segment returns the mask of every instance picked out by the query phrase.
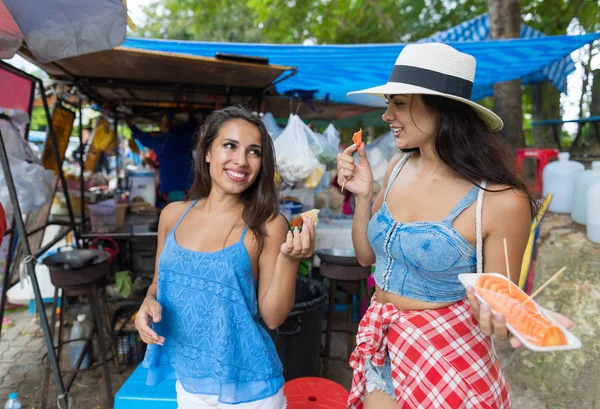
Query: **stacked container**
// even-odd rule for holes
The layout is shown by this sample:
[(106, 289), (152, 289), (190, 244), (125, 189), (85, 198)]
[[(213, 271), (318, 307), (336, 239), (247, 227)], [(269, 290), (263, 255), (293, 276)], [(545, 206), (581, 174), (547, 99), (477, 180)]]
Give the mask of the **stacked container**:
[(573, 208), (574, 188), (577, 175), (584, 170), (584, 165), (578, 162), (569, 160), (570, 156), (569, 152), (562, 152), (558, 154), (559, 160), (550, 163), (543, 169), (543, 195), (553, 194), (552, 202), (550, 203), (549, 210), (556, 213), (571, 213)]
[(572, 219), (577, 223), (584, 225), (588, 224), (587, 222), (588, 192), (591, 186), (600, 182), (600, 161), (593, 161), (591, 170), (586, 170), (577, 174), (574, 192), (574, 200), (571, 215)]
[(587, 196), (587, 234), (590, 241), (600, 244), (600, 183), (596, 183), (589, 188)]

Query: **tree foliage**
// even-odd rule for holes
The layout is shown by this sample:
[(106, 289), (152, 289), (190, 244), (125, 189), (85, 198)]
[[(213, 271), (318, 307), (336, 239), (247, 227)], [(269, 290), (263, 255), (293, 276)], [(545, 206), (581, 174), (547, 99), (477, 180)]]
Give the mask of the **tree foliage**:
[[(248, 0), (157, 0), (144, 10), (147, 16), (146, 24), (138, 30), (137, 35), (149, 37), (206, 41), (296, 43), (302, 43), (307, 40), (320, 44), (382, 43), (415, 41), (456, 25), (488, 11), (486, 2), (478, 0)], [(600, 3), (595, 0), (523, 0), (523, 22), (547, 34), (564, 34), (575, 18), (586, 32), (600, 30)]]

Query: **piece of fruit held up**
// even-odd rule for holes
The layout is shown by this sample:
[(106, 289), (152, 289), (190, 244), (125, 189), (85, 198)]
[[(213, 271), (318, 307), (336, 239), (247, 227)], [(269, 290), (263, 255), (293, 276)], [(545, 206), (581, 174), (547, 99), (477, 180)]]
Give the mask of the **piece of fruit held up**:
[(296, 227), (300, 229), (301, 229), (302, 225), (306, 219), (311, 218), (315, 227), (318, 223), (318, 214), (320, 210), (318, 209), (312, 209), (310, 210), (302, 213), (291, 221), (290, 224), (290, 228), (292, 228)]
[[(353, 143), (357, 146), (357, 149), (361, 146), (362, 142), (362, 128), (359, 128), (359, 131), (355, 132), (353, 135), (352, 139)], [(344, 182), (342, 184), (341, 193), (343, 193), (345, 185), (345, 179)]]

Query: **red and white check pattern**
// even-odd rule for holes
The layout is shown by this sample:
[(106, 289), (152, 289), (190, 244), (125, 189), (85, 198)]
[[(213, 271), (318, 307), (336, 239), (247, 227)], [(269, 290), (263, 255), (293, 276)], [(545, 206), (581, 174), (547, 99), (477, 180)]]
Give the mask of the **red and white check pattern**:
[(350, 364), (354, 369), (353, 381), (348, 402), (348, 409), (362, 409), (365, 392), (365, 361), (370, 360), (375, 365), (383, 365), (388, 353), (391, 361), (393, 384), (399, 409), (511, 409), (508, 385), (502, 373), (490, 338), (482, 334), (467, 302), (463, 300), (442, 309), (419, 311), (400, 311), (392, 304), (380, 304), (373, 298), (371, 305), (360, 322), (357, 338), (357, 347), (350, 357)]

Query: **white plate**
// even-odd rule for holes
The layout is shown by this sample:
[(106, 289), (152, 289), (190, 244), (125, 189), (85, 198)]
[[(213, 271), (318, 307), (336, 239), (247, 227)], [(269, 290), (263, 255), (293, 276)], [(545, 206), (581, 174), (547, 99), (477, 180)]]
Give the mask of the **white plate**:
[[(580, 348), (582, 345), (580, 340), (554, 319), (548, 311), (532, 300), (545, 317), (551, 321), (555, 325), (561, 329), (567, 340), (567, 345), (543, 347), (533, 344), (527, 340), (522, 336), (507, 322), (507, 329), (529, 349), (534, 351), (545, 352), (571, 350)], [(476, 281), (480, 276), (480, 274), (459, 274), (458, 278), (466, 289), (469, 285), (475, 288)], [(506, 280), (508, 279), (503, 275), (495, 273), (486, 273)], [(476, 292), (476, 296), (480, 302), (485, 302)]]

